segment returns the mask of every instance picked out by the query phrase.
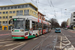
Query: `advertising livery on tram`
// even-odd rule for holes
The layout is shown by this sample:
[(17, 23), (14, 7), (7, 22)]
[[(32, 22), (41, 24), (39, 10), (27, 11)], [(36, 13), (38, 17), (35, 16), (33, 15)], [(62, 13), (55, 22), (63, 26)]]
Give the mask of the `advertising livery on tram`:
[(11, 29), (12, 37), (14, 39), (26, 39), (33, 38), (40, 35), (47, 33), (51, 31), (51, 23), (50, 23), (46, 21), (44, 21), (35, 17), (31, 16), (13, 16), (13, 17), (10, 21), (13, 25)]

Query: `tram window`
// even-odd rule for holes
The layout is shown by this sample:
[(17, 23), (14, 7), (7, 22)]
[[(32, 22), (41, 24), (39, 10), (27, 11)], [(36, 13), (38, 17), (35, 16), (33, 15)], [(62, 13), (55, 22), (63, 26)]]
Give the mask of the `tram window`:
[(47, 27), (47, 25), (45, 23), (43, 26), (43, 29), (46, 29)]
[(30, 21), (28, 20), (26, 20), (25, 25), (25, 30), (28, 31), (30, 27)]
[(42, 23), (38, 23), (38, 28), (41, 29), (42, 27)]
[(36, 24), (33, 20), (32, 23), (33, 30), (35, 30), (35, 24)]
[(44, 28), (44, 23), (43, 25), (43, 30)]
[(35, 25), (35, 29), (38, 30), (38, 22), (36, 22)]

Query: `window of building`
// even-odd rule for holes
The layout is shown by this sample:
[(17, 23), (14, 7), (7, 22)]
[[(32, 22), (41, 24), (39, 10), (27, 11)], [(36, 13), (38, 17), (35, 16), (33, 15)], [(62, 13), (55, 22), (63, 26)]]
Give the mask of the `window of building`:
[(24, 12), (22, 11), (24, 10), (20, 10), (20, 13)]
[(1, 11), (0, 13), (1, 15)]
[(15, 13), (15, 11), (12, 12)]
[(3, 10), (3, 7), (1, 7), (1, 10)]
[(5, 8), (8, 9), (8, 7)]
[(17, 16), (19, 16), (23, 15), (23, 10), (18, 10), (17, 12)]
[(5, 19), (5, 16), (3, 16), (3, 19)]
[(37, 16), (37, 13), (36, 14)]
[(15, 10), (17, 7), (18, 6), (14, 6)]
[(75, 12), (74, 13), (75, 15)]
[(26, 9), (27, 6), (28, 5), (24, 5)]
[(5, 13), (8, 14), (8, 12)]
[(1, 20), (1, 15), (0, 18)]
[(1, 25), (1, 20), (0, 23)]
[(6, 22), (7, 24), (7, 21)]
[(15, 8), (13, 7), (12, 5), (11, 9)]
[(0, 22), (0, 30), (2, 30), (2, 27)]
[(7, 22), (8, 21), (3, 21), (3, 25), (4, 23), (6, 26)]
[(10, 7), (7, 8), (10, 9)]
[(21, 6), (18, 6), (18, 8), (21, 8)]
[(6, 8), (7, 7), (4, 7), (4, 11)]
[(3, 21), (3, 24), (5, 24), (5, 21)]
[(34, 12), (33, 12), (34, 14), (36, 13)]
[(74, 17), (75, 19), (75, 16), (73, 16)]
[(5, 17), (8, 18), (8, 16)]
[(12, 16), (9, 17), (12, 18)]
[(12, 13), (12, 11), (9, 12)]
[(5, 19), (5, 16), (3, 16), (3, 19)]
[(72, 20), (75, 21), (75, 19)]
[(24, 10), (24, 15), (29, 15), (29, 10)]
[(0, 9), (1, 11), (1, 6)]
[(2, 13), (5, 14), (5, 12)]
[(24, 5), (22, 5), (22, 8), (24, 8)]

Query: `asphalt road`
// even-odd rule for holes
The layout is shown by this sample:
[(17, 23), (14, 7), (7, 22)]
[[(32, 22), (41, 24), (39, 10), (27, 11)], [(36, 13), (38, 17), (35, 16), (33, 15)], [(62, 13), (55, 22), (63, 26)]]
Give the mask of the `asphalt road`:
[[(74, 47), (75, 47), (75, 40), (74, 40), (74, 37), (75, 37), (75, 31), (72, 31), (72, 30), (64, 30), (62, 29), (61, 31), (62, 31), (62, 33), (55, 33), (53, 29), (51, 32), (32, 39), (28, 39), (28, 40), (15, 40), (11, 38), (11, 32), (10, 31), (7, 31), (7, 32), (2, 32), (1, 34), (3, 33), (3, 34), (7, 34), (7, 35), (2, 35), (0, 36), (0, 50), (52, 50), (52, 49), (60, 50), (61, 47), (60, 46), (61, 43), (59, 42), (61, 40), (61, 37), (64, 37), (65, 35)], [(9, 35), (8, 34), (9, 34)]]
[(0, 40), (6, 39), (10, 39), (11, 37), (11, 31), (7, 31), (3, 30), (5, 31), (0, 31)]

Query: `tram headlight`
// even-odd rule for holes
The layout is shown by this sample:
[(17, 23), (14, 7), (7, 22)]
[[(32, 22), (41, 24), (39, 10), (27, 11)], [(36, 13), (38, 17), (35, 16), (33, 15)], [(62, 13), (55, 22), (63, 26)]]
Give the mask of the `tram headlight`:
[(25, 31), (23, 30), (19, 30), (23, 32)]
[(13, 29), (12, 31), (14, 31)]

